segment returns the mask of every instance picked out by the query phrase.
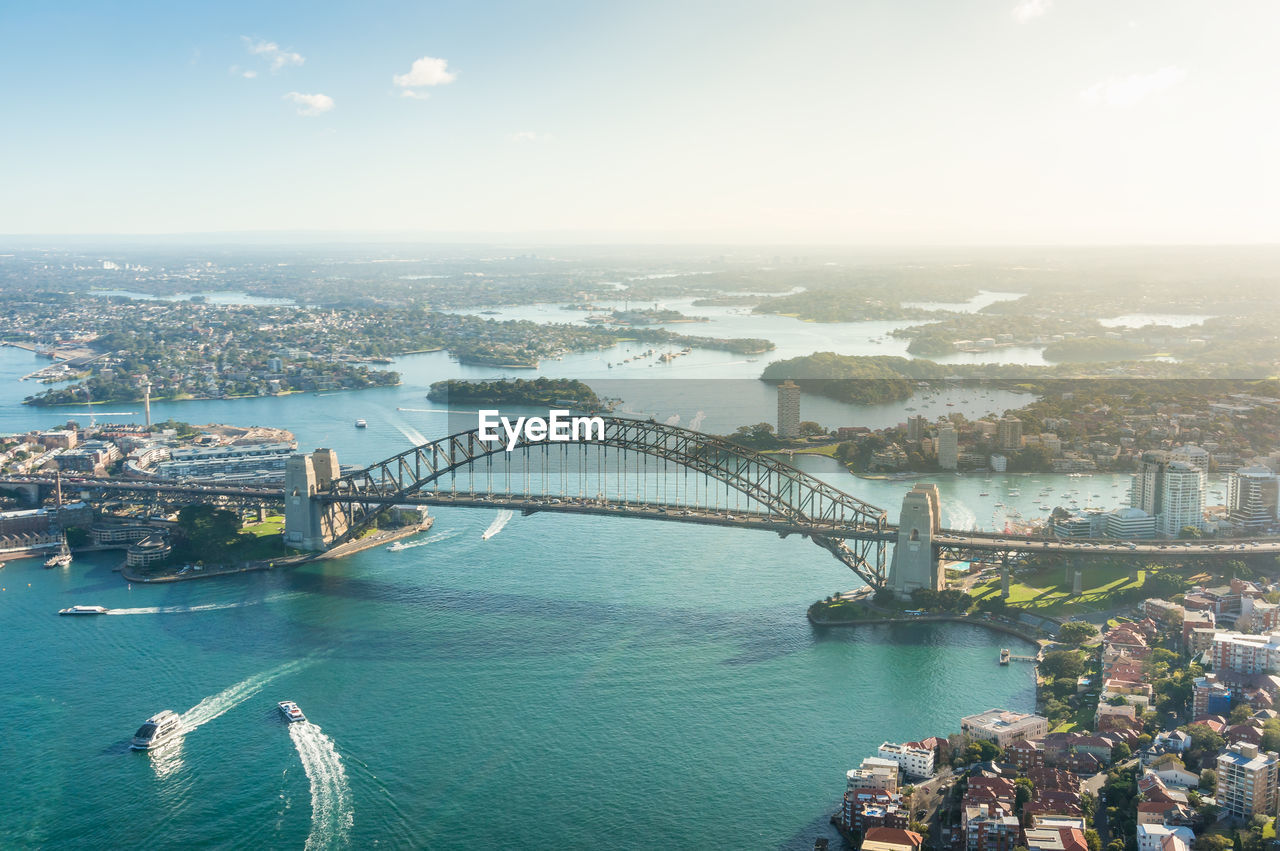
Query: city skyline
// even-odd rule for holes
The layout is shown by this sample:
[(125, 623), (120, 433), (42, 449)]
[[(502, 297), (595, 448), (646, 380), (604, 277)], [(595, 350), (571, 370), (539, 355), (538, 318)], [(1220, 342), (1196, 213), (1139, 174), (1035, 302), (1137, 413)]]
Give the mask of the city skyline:
[(662, 2), (639, 7), (570, 3), (534, 8), (512, 3), (466, 6), (378, 3), (359, 8), (232, 4), (201, 10), (155, 6), (10, 7), (0, 13), (0, 99), (11, 129), (0, 142), (8, 198), (0, 234), (162, 234), (244, 232), (392, 232), (446, 239), (512, 235), (541, 240), (889, 244), (1245, 243), (1275, 241), (1280, 225), (1277, 178), (1269, 163), (1280, 129), (1266, 107), (1280, 77), (1267, 55), (1280, 9), (1262, 1), (1209, 9), (1195, 2), (1067, 3), (1044, 0), (842, 4), (815, 0), (782, 8), (754, 2), (724, 10)]

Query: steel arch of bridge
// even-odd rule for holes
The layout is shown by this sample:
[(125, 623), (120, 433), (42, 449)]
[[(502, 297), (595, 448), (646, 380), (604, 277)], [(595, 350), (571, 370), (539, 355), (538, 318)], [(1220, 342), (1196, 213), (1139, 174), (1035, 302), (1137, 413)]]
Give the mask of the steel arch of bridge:
[[(510, 452), (552, 451), (567, 446), (595, 447), (606, 456), (609, 449), (646, 455), (687, 468), (737, 491), (763, 507), (764, 511), (746, 512), (754, 522), (765, 521), (783, 534), (800, 533), (826, 549), (869, 584), (883, 586), (886, 576), (885, 544), (887, 527), (887, 513), (777, 459), (713, 436), (662, 423), (604, 416), (604, 438), (566, 443), (529, 442), (522, 433)], [(346, 530), (335, 543), (347, 540), (366, 528), (385, 505), (414, 501), (413, 496), (478, 461), (509, 452), (503, 440), (483, 441), (476, 428), (426, 443), (334, 480), (331, 487), (316, 496), (341, 517), (338, 527)], [(637, 511), (637, 515), (662, 519), (664, 515)], [(727, 509), (707, 509), (732, 515)], [(633, 500), (638, 507), (649, 503)]]

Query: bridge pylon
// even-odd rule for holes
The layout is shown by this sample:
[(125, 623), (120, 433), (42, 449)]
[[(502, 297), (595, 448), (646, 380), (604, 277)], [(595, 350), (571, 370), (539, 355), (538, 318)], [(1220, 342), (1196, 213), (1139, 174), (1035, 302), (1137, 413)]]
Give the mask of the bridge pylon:
[(899, 523), (898, 536), (885, 586), (896, 595), (908, 595), (919, 587), (942, 591), (945, 587), (945, 577), (933, 544), (933, 537), (941, 528), (939, 492), (935, 483), (923, 484), (918, 483), (904, 497)]
[(284, 538), (286, 545), (299, 549), (317, 551), (325, 549), (346, 531), (344, 515), (323, 504), (317, 497), (318, 493), (330, 489), (334, 480), (341, 475), (336, 453), (333, 449), (317, 449), (311, 455), (294, 454), (286, 461), (285, 484), (285, 529)]

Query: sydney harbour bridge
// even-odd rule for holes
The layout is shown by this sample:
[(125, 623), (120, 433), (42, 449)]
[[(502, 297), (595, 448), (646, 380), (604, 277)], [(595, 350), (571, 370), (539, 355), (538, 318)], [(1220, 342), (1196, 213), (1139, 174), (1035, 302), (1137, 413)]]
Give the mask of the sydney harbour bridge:
[[(1280, 539), (1206, 539), (1174, 541), (1046, 538), (942, 528), (936, 487), (918, 484), (906, 493), (896, 524), (886, 512), (778, 459), (714, 436), (651, 421), (606, 416), (603, 436), (572, 442), (531, 442), (522, 435), (510, 449), (503, 439), (484, 441), (475, 429), (421, 444), (359, 470), (342, 470), (332, 449), (294, 455), (288, 460), (284, 487), (240, 486), (212, 482), (89, 478), (63, 481), (64, 488), (93, 503), (126, 498), (177, 504), (205, 501), (285, 504), (285, 544), (304, 550), (324, 550), (357, 537), (390, 505), (450, 506), (640, 518), (768, 531), (804, 537), (831, 553), (869, 585), (906, 593), (921, 587), (943, 588), (943, 560), (1008, 562), (1034, 552), (1077, 560), (1121, 556), (1134, 561), (1175, 558), (1238, 558), (1245, 554), (1280, 553)], [(45, 490), (57, 484), (50, 478), (0, 480), (0, 486)]]

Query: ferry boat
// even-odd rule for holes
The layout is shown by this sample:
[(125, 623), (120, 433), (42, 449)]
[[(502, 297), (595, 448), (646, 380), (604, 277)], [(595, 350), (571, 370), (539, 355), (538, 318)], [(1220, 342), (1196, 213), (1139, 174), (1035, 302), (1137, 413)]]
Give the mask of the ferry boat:
[(181, 735), (183, 731), (181, 717), (171, 710), (165, 710), (148, 719), (138, 730), (131, 742), (130, 747), (135, 750), (152, 750)]
[(58, 615), (99, 615), (108, 613), (109, 609), (102, 606), (93, 606), (78, 605), (59, 610)]
[(45, 569), (56, 568), (64, 568), (69, 566), (72, 561), (72, 556), (70, 550), (64, 537), (58, 551), (44, 562)]
[(305, 715), (294, 701), (283, 701), (278, 703), (278, 708), (287, 721), (290, 723), (306, 721)]
[(1007, 648), (1002, 648), (1000, 652), (999, 663), (1002, 665), (1006, 665), (1010, 664), (1011, 651)]
[(361, 418), (355, 419), (355, 427), (362, 429), (367, 427), (367, 423), (365, 419)]

